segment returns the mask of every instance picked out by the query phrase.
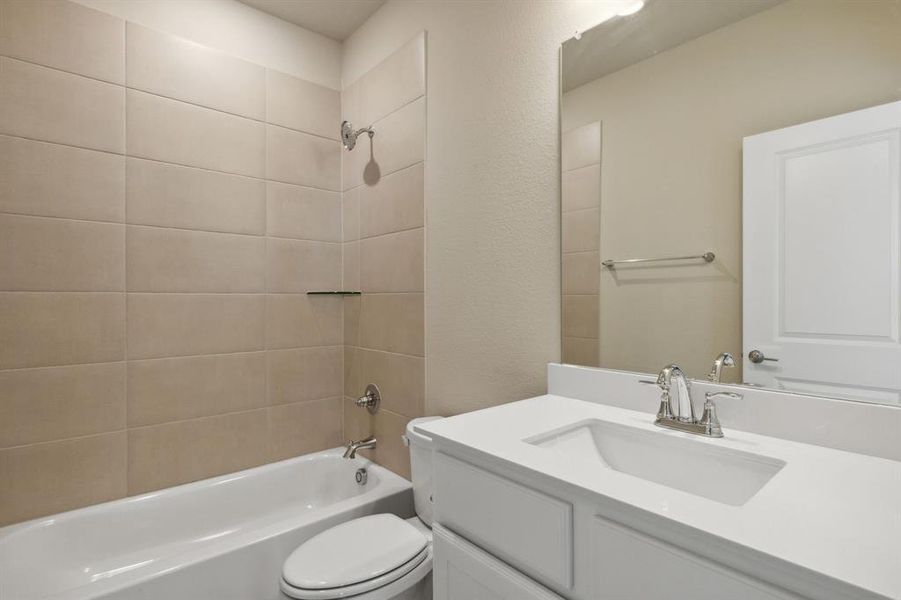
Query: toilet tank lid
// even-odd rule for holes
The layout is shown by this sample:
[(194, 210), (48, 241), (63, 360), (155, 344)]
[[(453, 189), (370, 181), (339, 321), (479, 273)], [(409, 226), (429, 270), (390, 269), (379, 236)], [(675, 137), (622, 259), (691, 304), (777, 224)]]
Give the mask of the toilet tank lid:
[(417, 426), (444, 418), (440, 416), (432, 416), (430, 417), (422, 417), (413, 419), (408, 422), (404, 438), (405, 445), (414, 444), (427, 446), (431, 447), (431, 437), (421, 432), (416, 430)]

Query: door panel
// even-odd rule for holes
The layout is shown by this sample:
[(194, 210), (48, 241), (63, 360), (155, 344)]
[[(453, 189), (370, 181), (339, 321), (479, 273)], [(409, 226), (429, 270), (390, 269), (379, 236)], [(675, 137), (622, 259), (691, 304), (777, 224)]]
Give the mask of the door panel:
[[(744, 138), (744, 381), (790, 390), (901, 405), (901, 212), (899, 190), (901, 175), (901, 102), (889, 104)], [(750, 362), (748, 355), (753, 349), (779, 361)]]

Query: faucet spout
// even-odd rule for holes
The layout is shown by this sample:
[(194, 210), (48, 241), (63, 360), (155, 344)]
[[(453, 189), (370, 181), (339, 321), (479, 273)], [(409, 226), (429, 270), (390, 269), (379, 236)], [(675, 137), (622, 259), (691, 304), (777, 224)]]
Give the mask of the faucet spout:
[(343, 455), (343, 458), (348, 459), (352, 459), (356, 458), (356, 451), (364, 449), (371, 449), (376, 447), (376, 439), (373, 435), (358, 441), (351, 441), (348, 445)]
[(722, 369), (735, 367), (735, 363), (733, 355), (728, 352), (722, 352), (715, 360), (711, 370), (707, 377), (709, 381), (718, 383), (721, 382), (722, 373)]

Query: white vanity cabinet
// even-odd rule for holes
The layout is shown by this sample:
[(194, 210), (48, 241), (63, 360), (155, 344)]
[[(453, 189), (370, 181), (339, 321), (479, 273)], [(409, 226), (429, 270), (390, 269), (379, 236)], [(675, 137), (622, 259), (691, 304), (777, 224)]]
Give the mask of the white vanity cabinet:
[(552, 488), (546, 489), (499, 469), (494, 472), (440, 452), (435, 455), (435, 502), (436, 514), (434, 564), (436, 600), (513, 600), (548, 599), (593, 600), (670, 600), (675, 597), (696, 600), (815, 600), (800, 597), (677, 547), (604, 518), (592, 504)]
[(433, 530), (434, 537), (433, 580), (435, 600), (563, 600), (560, 596), (554, 594), (518, 572), (504, 563), (461, 537), (450, 532), (440, 526), (436, 526)]

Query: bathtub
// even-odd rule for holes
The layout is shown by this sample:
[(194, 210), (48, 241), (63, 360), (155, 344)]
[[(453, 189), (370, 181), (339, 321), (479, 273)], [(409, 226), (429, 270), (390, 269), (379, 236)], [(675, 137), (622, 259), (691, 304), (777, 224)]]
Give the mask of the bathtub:
[[(365, 459), (343, 460), (340, 449), (316, 453), (223, 476), (68, 512), (0, 529), (0, 600), (30, 600), (42, 597), (57, 600), (279, 600), (279, 582), (283, 561), (298, 545), (324, 529), (353, 518), (379, 512), (391, 512), (405, 518), (414, 515), (410, 482)], [(356, 470), (365, 467), (368, 481), (362, 485), (355, 480)]]

